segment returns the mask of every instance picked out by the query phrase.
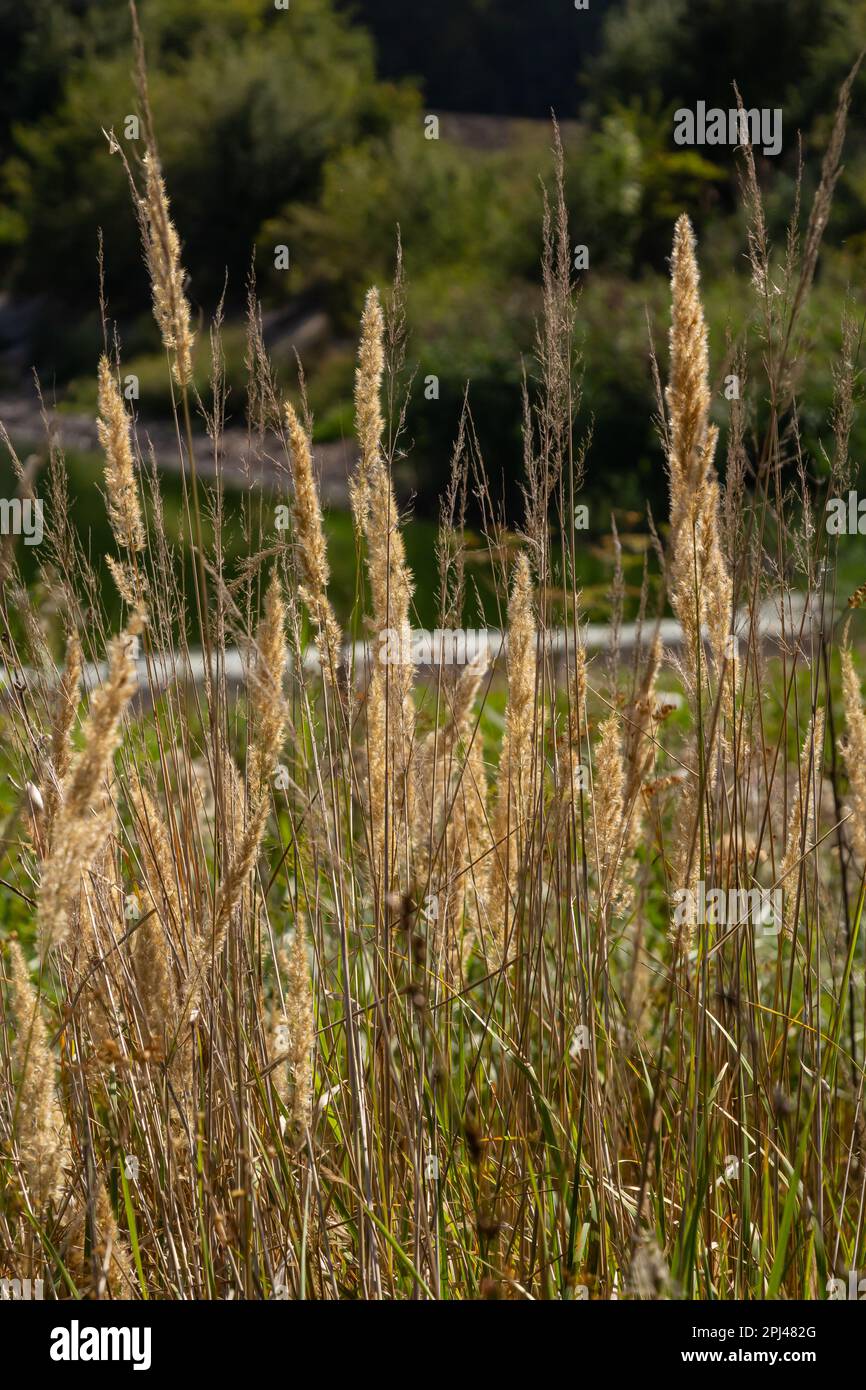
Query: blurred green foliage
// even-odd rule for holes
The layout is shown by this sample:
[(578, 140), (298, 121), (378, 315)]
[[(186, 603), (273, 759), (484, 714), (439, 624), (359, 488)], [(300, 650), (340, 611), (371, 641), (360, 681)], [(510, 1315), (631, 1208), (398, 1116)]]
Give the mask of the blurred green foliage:
[[(400, 89), (375, 82), (372, 44), (366, 34), (335, 15), (329, 0), (293, 0), (291, 11), (277, 11), (271, 0), (146, 0), (140, 9), (161, 153), (176, 219), (182, 231), (193, 300), (206, 306), (221, 291), (227, 271), (232, 294), (242, 297), (253, 244), (276, 199), (312, 197), (324, 158), (345, 145), (387, 129), (405, 103)], [(114, 130), (134, 167), (140, 143), (125, 137), (125, 121), (137, 109), (132, 91), (129, 22), (121, 6), (98, 0), (84, 9), (75, 41), (65, 40), (64, 78), (57, 102), (33, 120), (12, 125), (12, 148), (2, 169), (6, 211), (0, 225), (7, 270), (17, 288), (36, 294), (49, 283), (55, 297), (78, 308), (92, 305), (96, 283), (96, 228), (105, 228), (107, 285), (111, 307), (120, 314), (140, 305), (146, 290), (135, 223), (121, 161), (111, 157), (103, 131)]]
[[(563, 73), (572, 73), (564, 136), (572, 236), (590, 249), (579, 316), (585, 344), (580, 429), (593, 432), (593, 525), (605, 525), (611, 500), (630, 509), (663, 502), (665, 483), (653, 421), (655, 402), (648, 354), (647, 309), (663, 368), (667, 311), (665, 276), (673, 220), (684, 207), (695, 221), (720, 389), (728, 335), (740, 333), (750, 316), (744, 220), (737, 201), (738, 156), (727, 148), (678, 148), (671, 140), (674, 110), (698, 100), (730, 106), (735, 76), (747, 105), (783, 106), (785, 143), (779, 159), (758, 159), (771, 239), (782, 249), (794, 194), (800, 130), (806, 151), (805, 207), (815, 185), (839, 84), (866, 37), (866, 0), (624, 0), (599, 6), (580, 43), (552, 42), (564, 20), (549, 7), (445, 3), (409, 22), (393, 0), (343, 5), (330, 0), (293, 0), (285, 12), (268, 0), (142, 0), (141, 11), (159, 141), (194, 307), (206, 321), (228, 283), (227, 364), (233, 414), (241, 413), (246, 385), (240, 311), (253, 256), (259, 295), (285, 326), (272, 342), (283, 388), (293, 391), (292, 325), (313, 313), (327, 315), (327, 336), (304, 354), (319, 440), (351, 433), (354, 335), (364, 292), (392, 277), (398, 225), (405, 254), (413, 386), (406, 424), (418, 514), (432, 513), (447, 471), (466, 383), (485, 461), (513, 518), (519, 500), (521, 383), (533, 379), (532, 351), (538, 310), (542, 179), (551, 179), (550, 130), (544, 122), (500, 123), (470, 137), (444, 114), (439, 139), (424, 138), (431, 97), (445, 93), (451, 63), (455, 104), (467, 108), (471, 91), (454, 56), (495, 31), (478, 64), (474, 109), (506, 113), (536, 111), (541, 88), (563, 95)], [(139, 147), (123, 133), (134, 106), (129, 14), (117, 0), (80, 0), (60, 8), (51, 0), (0, 0), (0, 42), (10, 79), (0, 86), (0, 274), (12, 293), (39, 306), (32, 335), (33, 360), (70, 408), (93, 410), (93, 371), (101, 340), (97, 310), (96, 228), (104, 228), (108, 312), (119, 320), (126, 368), (140, 375), (144, 417), (168, 408), (169, 398), (125, 175), (101, 131), (114, 129), (134, 166)], [(806, 444), (817, 453), (826, 430), (842, 300), (866, 269), (866, 71), (855, 87), (846, 159), (815, 292), (809, 370), (800, 396)], [(521, 89), (516, 73), (537, 69), (539, 89)], [(274, 247), (289, 247), (290, 271), (275, 269)], [(207, 352), (201, 352), (197, 380), (206, 387)], [(372, 23), (382, 55), (361, 22)]]

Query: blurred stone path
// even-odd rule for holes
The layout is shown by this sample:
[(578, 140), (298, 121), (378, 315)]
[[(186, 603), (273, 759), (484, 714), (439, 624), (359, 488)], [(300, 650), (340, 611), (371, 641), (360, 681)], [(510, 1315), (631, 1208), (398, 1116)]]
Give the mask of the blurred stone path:
[[(250, 483), (272, 485), (279, 481), (279, 472), (274, 454), (275, 441), (266, 439), (263, 451), (259, 450), (256, 439), (251, 442), (245, 429), (228, 424), (220, 441), (220, 459), (223, 478), (228, 486), (244, 487)], [(347, 480), (357, 458), (354, 440), (320, 443), (314, 447), (315, 462), (319, 475), (322, 500), (327, 506), (344, 507), (348, 505)], [(38, 452), (45, 450), (45, 427), (39, 403), (35, 396), (0, 397), (0, 419), (17, 449)], [(100, 452), (95, 417), (45, 406), (51, 427), (62, 449), (70, 451)], [(149, 444), (153, 447), (159, 467), (164, 472), (179, 472), (180, 466), (176, 432), (172, 421), (138, 419), (137, 426), (139, 444), (145, 456)], [(214, 478), (215, 468), (213, 443), (205, 432), (202, 420), (199, 416), (193, 422), (196, 466), (201, 477)]]

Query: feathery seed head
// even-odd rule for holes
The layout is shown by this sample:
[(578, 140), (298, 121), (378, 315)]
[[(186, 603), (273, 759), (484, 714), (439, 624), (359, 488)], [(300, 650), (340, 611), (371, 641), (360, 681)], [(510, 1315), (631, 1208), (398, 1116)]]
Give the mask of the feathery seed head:
[(146, 543), (135, 476), (129, 419), (109, 360), (104, 354), (100, 359), (98, 373), (98, 392), (99, 414), (97, 428), (99, 440), (105, 454), (105, 475), (109, 520), (118, 545), (130, 551), (141, 551)]
[(670, 335), (670, 379), (666, 394), (671, 426), (671, 472), (678, 486), (686, 485), (697, 467), (696, 451), (703, 443), (710, 403), (707, 331), (699, 291), (699, 274), (694, 233), (688, 216), (682, 213), (676, 224), (671, 265), (672, 317)]
[(157, 155), (153, 149), (144, 155), (145, 192), (139, 206), (147, 264), (151, 280), (154, 314), (166, 350), (173, 354), (173, 371), (179, 387), (187, 386), (192, 376), (192, 349), (194, 338), (191, 328), (189, 306), (184, 290), (184, 274), (181, 262), (179, 237), (170, 216), (169, 203)]
[(356, 476), (350, 481), (350, 497), (357, 530), (362, 533), (366, 528), (370, 499), (371, 475), (381, 463), (381, 443), (384, 426), (381, 405), (381, 391), (384, 368), (384, 318), (377, 289), (373, 287), (368, 291), (361, 322), (361, 335), (355, 379), (355, 422), (360, 451)]
[(51, 776), (46, 786), (45, 807), (45, 841), (50, 844), (53, 827), (60, 801), (61, 789), (67, 776), (72, 756), (71, 733), (79, 702), (82, 664), (81, 646), (76, 633), (71, 631), (67, 640), (66, 661), (59, 685), (55, 715), (51, 736)]
[(14, 940), (9, 943), (11, 963), (11, 999), (17, 1027), (14, 1049), (14, 1058), (18, 1075), (18, 1091), (15, 1108), (19, 1154), (35, 1209), (39, 1211), (48, 1203), (59, 1200), (62, 1189), (62, 1165), (69, 1152), (69, 1134), (57, 1097), (54, 1058), (49, 1045), (49, 1037), (38, 994), (31, 982), (21, 947)]
[(106, 833), (105, 817), (102, 808), (103, 787), (119, 742), (122, 717), (137, 687), (134, 644), (143, 622), (142, 616), (136, 613), (123, 633), (109, 644), (109, 670), (107, 678), (92, 696), (84, 730), (84, 744), (71, 766), (63, 787), (49, 856), (44, 865), (38, 896), (38, 913), (41, 951), (44, 956), (50, 946), (62, 944), (69, 928), (69, 909), (79, 890), (80, 878), (97, 853)]
[(294, 517), (297, 536), (299, 561), (303, 582), (299, 592), (316, 626), (320, 658), (326, 679), (332, 679), (340, 665), (341, 649), (340, 630), (328, 596), (329, 568), (319, 495), (314, 475), (312, 451), (307, 433), (291, 403), (286, 403), (285, 412), (291, 450), (294, 485)]

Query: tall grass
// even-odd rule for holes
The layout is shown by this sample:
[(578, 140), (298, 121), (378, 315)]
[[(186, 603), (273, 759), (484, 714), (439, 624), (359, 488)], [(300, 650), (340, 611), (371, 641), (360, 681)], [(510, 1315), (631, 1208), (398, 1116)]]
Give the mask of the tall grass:
[[(57, 1298), (823, 1297), (830, 1277), (862, 1264), (866, 1161), (862, 912), (866, 838), (866, 731), (855, 647), (841, 621), (822, 501), (848, 489), (859, 338), (846, 308), (824, 483), (799, 451), (798, 403), (808, 367), (801, 328), (842, 152), (847, 86), (805, 230), (795, 217), (781, 258), (769, 247), (751, 151), (743, 151), (749, 254), (767, 380), (744, 382), (742, 343), (724, 364), (709, 362), (695, 239), (685, 215), (673, 231), (669, 364), (657, 368), (659, 437), (670, 483), (670, 518), (654, 518), (634, 642), (626, 642), (622, 570), (617, 562), (605, 658), (585, 647), (574, 509), (593, 451), (579, 432), (578, 316), (558, 138), (543, 231), (541, 321), (524, 403), (525, 523), (515, 539), (499, 515), (468, 406), (460, 422), (438, 545), (440, 627), (458, 632), (478, 622), (465, 530), (469, 506), (481, 517), (508, 642), (499, 658), (417, 667), (409, 640), (415, 602), (391, 471), (404, 442), (401, 387), (406, 357), (401, 269), (385, 302), (371, 289), (361, 325), (356, 397), (359, 460), (352, 484), (358, 571), (355, 608), (344, 631), (335, 617), (308, 419), (285, 404), (267, 360), (254, 295), (249, 316), (250, 443), (271, 454), (293, 527), (276, 530), (271, 501), (251, 488), (240, 503), (247, 558), (232, 567), (223, 558), (221, 307), (211, 330), (212, 397), (198, 401), (192, 383), (193, 332), (140, 60), (137, 74), (148, 152), (131, 174), (174, 400), (185, 493), (185, 540), (170, 546), (161, 525), (159, 471), (122, 400), (120, 351), (109, 323), (98, 371), (106, 503), (118, 552), (106, 557), (126, 613), (121, 633), (106, 632), (94, 566), (71, 527), (61, 450), (51, 442), (41, 584), (26, 590), (7, 549), (0, 612), (6, 678), (1, 716), (4, 769), (15, 794), (2, 827), (4, 1013), (0, 1030), (0, 1275), (42, 1279)], [(776, 932), (746, 912), (682, 915), (684, 892), (781, 892)], [(212, 435), (216, 481), (196, 479), (190, 440), (196, 409)], [(659, 634), (667, 599), (683, 636), (666, 650)], [(755, 436), (749, 402), (770, 403), (766, 434)], [(716, 383), (735, 373), (743, 390), (729, 402)], [(231, 679), (233, 651), (244, 654), (242, 688)]]

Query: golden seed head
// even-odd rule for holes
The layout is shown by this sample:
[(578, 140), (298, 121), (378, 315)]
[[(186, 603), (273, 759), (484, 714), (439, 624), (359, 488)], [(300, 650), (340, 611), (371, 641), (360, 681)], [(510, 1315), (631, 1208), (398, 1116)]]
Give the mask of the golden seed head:
[(104, 354), (100, 359), (98, 373), (98, 393), (99, 415), (97, 422), (98, 437), (105, 456), (105, 477), (109, 520), (118, 545), (132, 552), (141, 551), (145, 545), (145, 536), (138, 496), (130, 434), (130, 424), (112, 366)]
[(312, 450), (307, 433), (291, 404), (287, 402), (285, 412), (292, 458), (294, 489), (294, 516), (300, 568), (303, 581), (300, 592), (316, 626), (320, 659), (326, 679), (332, 679), (339, 667), (341, 654), (341, 634), (328, 596), (329, 568), (320, 501), (314, 473)]
[(148, 151), (143, 160), (145, 175), (145, 193), (140, 204), (146, 258), (151, 279), (154, 315), (166, 350), (173, 354), (173, 371), (179, 386), (185, 387), (192, 378), (192, 351), (194, 336), (191, 329), (189, 305), (184, 290), (184, 274), (181, 262), (179, 237), (170, 216), (169, 203), (158, 159), (154, 151)]

